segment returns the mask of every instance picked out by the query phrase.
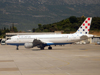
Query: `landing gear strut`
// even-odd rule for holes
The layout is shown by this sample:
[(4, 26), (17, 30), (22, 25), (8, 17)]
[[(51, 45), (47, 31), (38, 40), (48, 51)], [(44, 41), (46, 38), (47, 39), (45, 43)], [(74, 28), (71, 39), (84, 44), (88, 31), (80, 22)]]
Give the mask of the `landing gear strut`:
[(48, 49), (51, 50), (52, 48), (53, 47), (49, 46)]
[(43, 44), (39, 44), (41, 45), (38, 45), (38, 49), (39, 47), (41, 50), (45, 50), (44, 49), (45, 46)]
[(19, 48), (18, 44), (16, 50), (19, 50), (18, 46)]

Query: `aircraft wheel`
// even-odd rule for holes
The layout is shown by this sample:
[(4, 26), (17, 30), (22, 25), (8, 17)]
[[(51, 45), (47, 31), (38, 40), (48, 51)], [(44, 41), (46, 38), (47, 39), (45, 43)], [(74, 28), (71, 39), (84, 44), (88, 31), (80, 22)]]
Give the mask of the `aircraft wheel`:
[(51, 50), (52, 48), (53, 47), (49, 46), (48, 49)]

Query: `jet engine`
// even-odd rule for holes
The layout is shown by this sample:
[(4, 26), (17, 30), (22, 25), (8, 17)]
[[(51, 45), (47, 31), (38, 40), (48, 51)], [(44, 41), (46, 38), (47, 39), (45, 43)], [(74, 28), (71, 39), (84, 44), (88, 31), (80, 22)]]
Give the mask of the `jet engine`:
[(33, 43), (26, 43), (24, 44), (25, 48), (33, 48)]

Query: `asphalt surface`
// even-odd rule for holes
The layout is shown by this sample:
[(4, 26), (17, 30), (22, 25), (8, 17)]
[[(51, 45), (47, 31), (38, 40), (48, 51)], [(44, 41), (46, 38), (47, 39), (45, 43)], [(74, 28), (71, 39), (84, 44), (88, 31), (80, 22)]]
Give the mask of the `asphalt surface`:
[(24, 48), (24, 46), (20, 46), (18, 51), (15, 46), (1, 45), (0, 46), (0, 75), (100, 75), (100, 45), (96, 45), (90, 44), (92, 45), (74, 45), (56, 46), (52, 46), (53, 48), (53, 50), (48, 50), (46, 46), (45, 50), (41, 50), (35, 47), (36, 48), (28, 49)]

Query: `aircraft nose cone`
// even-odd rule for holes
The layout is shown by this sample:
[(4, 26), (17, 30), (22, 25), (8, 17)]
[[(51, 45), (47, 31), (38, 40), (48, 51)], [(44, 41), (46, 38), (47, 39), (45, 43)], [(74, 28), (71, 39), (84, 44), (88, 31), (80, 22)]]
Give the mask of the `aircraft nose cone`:
[(4, 42), (7, 44), (8, 42), (9, 41)]

